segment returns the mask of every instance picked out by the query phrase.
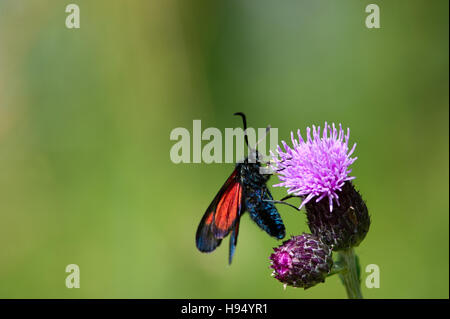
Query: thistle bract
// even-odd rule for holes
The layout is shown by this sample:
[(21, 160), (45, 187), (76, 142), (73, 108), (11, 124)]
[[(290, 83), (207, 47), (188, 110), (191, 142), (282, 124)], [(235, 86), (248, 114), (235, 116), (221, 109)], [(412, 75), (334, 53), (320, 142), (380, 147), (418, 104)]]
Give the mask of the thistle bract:
[(344, 250), (358, 246), (365, 237), (370, 227), (370, 219), (366, 205), (358, 191), (354, 187), (349, 181), (343, 185), (342, 190), (337, 193), (340, 200), (340, 206), (334, 208), (332, 212), (329, 211), (328, 206), (325, 202), (310, 202), (305, 205), (309, 227), (312, 233), (320, 238), (326, 244), (332, 247), (334, 251)]
[(323, 282), (330, 271), (333, 264), (331, 253), (331, 249), (327, 246), (317, 237), (311, 234), (302, 233), (304, 234), (292, 237), (277, 248), (274, 248), (274, 252), (270, 257), (274, 277), (286, 285), (295, 287), (310, 288), (318, 283)]

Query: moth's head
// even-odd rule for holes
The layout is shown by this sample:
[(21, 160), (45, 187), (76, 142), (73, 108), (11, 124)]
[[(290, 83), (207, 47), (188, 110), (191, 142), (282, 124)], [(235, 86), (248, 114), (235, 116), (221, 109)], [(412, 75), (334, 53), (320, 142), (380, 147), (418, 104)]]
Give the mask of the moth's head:
[(264, 158), (263, 158), (262, 154), (255, 149), (253, 149), (249, 147), (248, 155), (247, 160), (248, 163), (260, 163), (264, 162)]

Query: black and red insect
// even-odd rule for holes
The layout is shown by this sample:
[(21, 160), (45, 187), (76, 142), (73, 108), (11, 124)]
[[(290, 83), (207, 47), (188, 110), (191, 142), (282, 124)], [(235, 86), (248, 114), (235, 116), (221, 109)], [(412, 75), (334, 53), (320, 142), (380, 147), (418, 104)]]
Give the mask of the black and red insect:
[[(243, 214), (247, 211), (254, 222), (271, 236), (280, 239), (285, 238), (285, 228), (282, 220), (274, 204), (273, 198), (266, 184), (271, 175), (261, 173), (260, 153), (249, 146), (247, 134), (243, 135), (249, 150), (249, 155), (243, 162), (237, 163), (235, 169), (215, 197), (207, 209), (198, 227), (196, 235), (196, 246), (202, 252), (208, 253), (213, 251), (220, 245), (222, 240), (231, 233), (229, 245), (229, 263), (231, 264), (237, 242), (240, 219)], [(246, 116), (242, 113), (234, 113), (241, 116), (243, 120), (244, 131), (247, 131)]]

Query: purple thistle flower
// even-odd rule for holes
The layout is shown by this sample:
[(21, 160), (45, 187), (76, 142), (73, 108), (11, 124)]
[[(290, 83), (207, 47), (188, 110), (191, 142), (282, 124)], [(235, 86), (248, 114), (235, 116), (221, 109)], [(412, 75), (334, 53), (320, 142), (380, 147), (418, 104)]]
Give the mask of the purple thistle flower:
[(282, 186), (288, 188), (288, 194), (304, 197), (300, 209), (313, 198), (317, 197), (316, 202), (321, 201), (324, 197), (328, 197), (330, 213), (333, 211), (333, 201), (334, 199), (339, 207), (339, 199), (338, 192), (342, 190), (344, 183), (355, 178), (350, 176), (351, 170), (349, 166), (354, 163), (357, 157), (351, 158), (356, 146), (356, 142), (349, 151), (348, 143), (350, 131), (348, 128), (345, 136), (341, 125), (339, 123), (339, 133), (334, 124), (331, 126), (325, 122), (325, 127), (321, 134), (321, 128), (313, 125), (312, 134), (313, 138), (311, 138), (311, 129), (307, 127), (307, 139), (305, 143), (298, 129), (298, 142), (294, 137), (294, 133), (291, 131), (292, 149), (283, 140), (284, 152), (279, 145), (277, 149), (278, 156), (271, 152), (274, 163), (270, 167), (279, 174), (279, 178), (282, 182), (273, 186), (280, 187)]
[(274, 253), (270, 255), (271, 264), (270, 268), (274, 269), (273, 276), (281, 282), (294, 287), (301, 287), (306, 289), (324, 281), (331, 269), (333, 262), (331, 255), (332, 250), (317, 237), (311, 234), (304, 233), (301, 235), (292, 237), (277, 248), (274, 248)]

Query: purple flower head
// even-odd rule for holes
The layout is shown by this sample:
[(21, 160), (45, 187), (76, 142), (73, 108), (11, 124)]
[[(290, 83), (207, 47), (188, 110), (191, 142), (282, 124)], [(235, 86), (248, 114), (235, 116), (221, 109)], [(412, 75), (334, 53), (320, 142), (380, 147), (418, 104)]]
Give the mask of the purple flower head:
[(356, 146), (356, 142), (349, 151), (348, 143), (350, 131), (348, 128), (346, 136), (340, 124), (339, 125), (339, 132), (333, 122), (332, 127), (325, 122), (325, 127), (322, 132), (320, 127), (312, 126), (312, 139), (311, 136), (311, 129), (307, 127), (307, 140), (304, 142), (299, 129), (297, 133), (298, 137), (298, 142), (294, 137), (294, 133), (291, 131), (291, 137), (293, 148), (289, 147), (284, 140), (283, 142), (284, 152), (279, 145), (277, 149), (278, 156), (271, 152), (273, 162), (271, 168), (278, 173), (281, 183), (274, 185), (279, 187), (283, 186), (288, 188), (288, 194), (305, 197), (300, 207), (301, 208), (312, 199), (317, 196), (316, 203), (328, 196), (330, 213), (333, 211), (333, 201), (334, 199), (339, 207), (338, 191), (342, 190), (344, 183), (355, 178), (350, 176), (351, 170), (349, 167), (358, 157), (351, 158)]
[(273, 270), (273, 276), (281, 282), (294, 287), (310, 288), (320, 282), (323, 282), (330, 271), (333, 263), (331, 255), (332, 253), (331, 249), (327, 246), (317, 237), (311, 234), (303, 233), (302, 235), (294, 236), (290, 239), (286, 241), (280, 246), (274, 249), (274, 253), (270, 255), (271, 267)]

